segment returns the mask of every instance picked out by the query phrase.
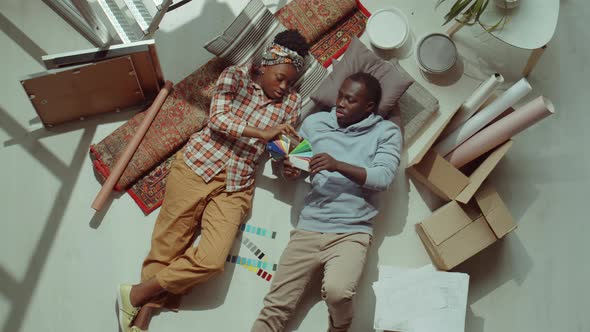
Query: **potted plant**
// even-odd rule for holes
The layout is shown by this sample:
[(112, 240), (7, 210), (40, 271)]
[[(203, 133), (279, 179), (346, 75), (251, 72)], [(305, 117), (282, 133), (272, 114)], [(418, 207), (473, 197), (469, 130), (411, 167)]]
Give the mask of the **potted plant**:
[[(456, 1), (445, 16), (445, 21), (443, 25), (447, 24), (454, 19), (462, 24), (471, 25), (479, 24), (488, 31), (492, 31), (497, 29), (503, 25), (506, 21), (507, 16), (505, 15), (497, 22), (492, 25), (483, 24), (480, 20), (481, 15), (487, 8), (491, 0), (454, 0)], [(506, 9), (511, 8), (510, 4), (518, 3), (518, 0), (494, 0), (496, 4)], [(447, 0), (438, 0), (436, 7), (441, 6), (439, 5)]]

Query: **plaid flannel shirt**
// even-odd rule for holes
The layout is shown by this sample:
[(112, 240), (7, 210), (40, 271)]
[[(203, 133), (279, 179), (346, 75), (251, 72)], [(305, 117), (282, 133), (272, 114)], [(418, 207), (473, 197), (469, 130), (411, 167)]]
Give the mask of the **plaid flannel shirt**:
[(301, 101), (299, 94), (292, 90), (285, 94), (282, 100), (274, 101), (266, 97), (260, 86), (250, 79), (250, 66), (231, 66), (224, 70), (217, 81), (212, 100), (207, 126), (202, 130), (192, 135), (185, 148), (184, 157), (185, 163), (207, 182), (225, 168), (227, 173), (226, 188), (228, 192), (240, 191), (249, 187), (254, 183), (254, 175), (259, 159), (266, 150), (266, 144), (259, 139), (243, 137), (242, 134), (246, 126), (256, 127), (264, 130), (282, 123), (296, 124), (300, 113)]

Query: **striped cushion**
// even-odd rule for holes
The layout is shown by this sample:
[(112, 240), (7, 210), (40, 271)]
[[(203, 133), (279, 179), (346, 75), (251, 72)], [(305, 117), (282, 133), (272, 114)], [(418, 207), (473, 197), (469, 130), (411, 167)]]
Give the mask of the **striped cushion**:
[(285, 29), (280, 24), (273, 15), (260, 0), (251, 0), (236, 18), (221, 35), (208, 42), (204, 47), (210, 52), (215, 55), (226, 59), (232, 64), (241, 65), (251, 60), (255, 60), (254, 57), (256, 53), (261, 53), (263, 47), (268, 41), (272, 37), (277, 33)]
[[(403, 129), (404, 142), (405, 146), (409, 146), (413, 141), (415, 137), (426, 124), (430, 121), (432, 117), (439, 109), (439, 101), (423, 86), (418, 82), (414, 81), (409, 87), (401, 96), (391, 112), (390, 119)], [(412, 77), (395, 59), (393, 63), (403, 76)]]
[(399, 112), (394, 112), (394, 114), (401, 114), (401, 121), (404, 134), (404, 143), (407, 147), (424, 126), (429, 122), (432, 117), (439, 109), (439, 101), (427, 90), (419, 82), (414, 82), (402, 96), (398, 102)]
[[(260, 0), (251, 0), (231, 24), (227, 27), (223, 33), (206, 44), (204, 48), (216, 56), (224, 58), (234, 65), (242, 65), (249, 62), (260, 63), (262, 53), (266, 46), (272, 42), (275, 34), (287, 30), (266, 7)], [(294, 85), (298, 90), (303, 102), (301, 119), (305, 118), (313, 109), (315, 105), (309, 98), (311, 94), (328, 74), (327, 70), (316, 60), (308, 54), (305, 58), (305, 65), (301, 75)]]

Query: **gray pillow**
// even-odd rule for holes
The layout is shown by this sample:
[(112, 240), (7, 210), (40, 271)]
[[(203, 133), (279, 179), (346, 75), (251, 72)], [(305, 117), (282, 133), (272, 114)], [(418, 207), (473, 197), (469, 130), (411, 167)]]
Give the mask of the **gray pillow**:
[(351, 42), (349, 46), (341, 60), (333, 65), (333, 70), (317, 89), (312, 93), (311, 98), (313, 101), (325, 107), (331, 107), (335, 104), (339, 88), (344, 80), (349, 76), (358, 72), (365, 72), (371, 74), (377, 78), (381, 84), (382, 90), (382, 98), (378, 108), (378, 114), (387, 118), (400, 98), (408, 88), (414, 81), (398, 64), (383, 60), (366, 47), (358, 38), (354, 38)]
[[(411, 143), (414, 138), (429, 121), (439, 108), (438, 100), (418, 82), (414, 82), (410, 86), (402, 95), (394, 106), (390, 111), (389, 116), (383, 116), (396, 124), (402, 129), (404, 138), (404, 144), (407, 145)], [(404, 75), (408, 77), (411, 76), (402, 68), (396, 63), (397, 69)], [(339, 61), (335, 59), (333, 62), (333, 68), (338, 66)], [(318, 107), (325, 108), (326, 106), (318, 103)]]

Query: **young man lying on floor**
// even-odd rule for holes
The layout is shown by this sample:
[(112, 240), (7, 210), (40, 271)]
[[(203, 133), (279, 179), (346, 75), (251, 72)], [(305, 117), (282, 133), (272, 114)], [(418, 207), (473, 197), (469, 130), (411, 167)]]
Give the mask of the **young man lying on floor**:
[[(345, 79), (339, 91), (336, 106), (329, 112), (320, 112), (305, 118), (299, 134), (309, 141), (315, 153), (310, 163), (312, 189), (307, 196), (296, 229), (292, 231), (290, 241), (282, 255), (269, 292), (264, 300), (264, 306), (252, 328), (252, 332), (283, 331), (312, 275), (319, 270), (323, 271), (321, 295), (327, 304), (329, 315), (329, 332), (348, 331), (353, 317), (352, 299), (355, 293), (371, 240), (373, 219), (379, 211), (371, 202), (372, 193), (386, 189), (392, 181), (400, 160), (402, 137), (399, 127), (375, 114), (381, 98), (381, 88), (377, 79), (367, 73), (356, 73)], [(295, 179), (301, 174), (286, 161), (283, 172), (286, 178)]]

